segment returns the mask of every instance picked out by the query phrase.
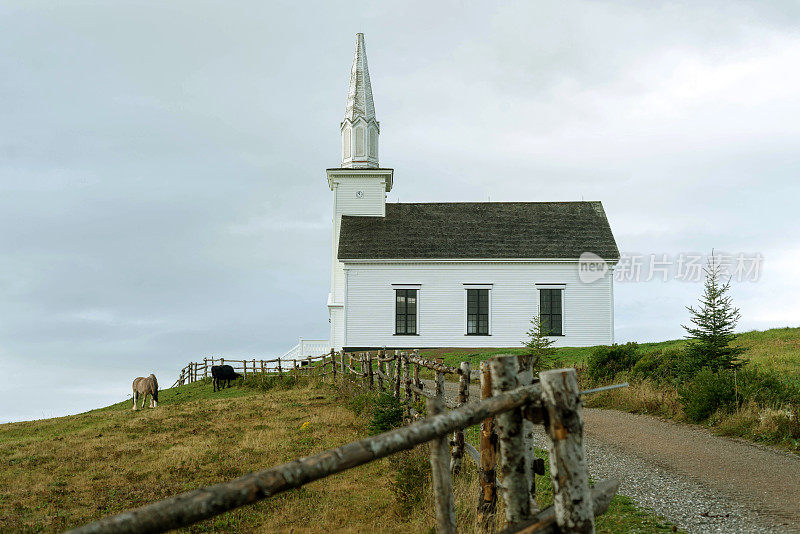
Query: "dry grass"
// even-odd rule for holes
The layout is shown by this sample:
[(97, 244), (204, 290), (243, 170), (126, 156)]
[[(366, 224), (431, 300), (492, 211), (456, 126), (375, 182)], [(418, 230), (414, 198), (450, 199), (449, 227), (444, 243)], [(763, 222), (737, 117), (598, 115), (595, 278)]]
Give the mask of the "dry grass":
[(586, 396), (584, 400), (586, 407), (601, 407), (612, 408), (632, 413), (647, 414), (679, 419), (683, 419), (683, 410), (678, 397), (677, 387), (667, 386), (650, 381), (632, 382), (629, 387), (611, 390)]
[[(210, 391), (210, 385), (194, 384), (183, 388), (184, 400), (170, 389), (164, 392), (158, 409), (132, 412), (128, 402), (105, 409), (69, 417), (0, 426), (0, 457), (6, 466), (0, 473), (0, 530), (26, 532), (57, 531), (174, 494), (229, 479), (364, 437), (365, 422), (341, 405), (337, 390), (316, 386), (264, 393), (231, 389), (218, 398), (203, 395), (201, 388)], [(387, 483), (387, 459), (325, 479), (258, 504), (244, 508), (194, 526), (190, 531), (293, 532), (318, 532), (324, 528), (345, 531), (405, 532), (423, 530), (428, 527), (416, 518), (412, 525), (393, 516), (394, 499)]]
[[(370, 413), (354, 407), (365, 394), (356, 388), (338, 388), (312, 383), (288, 389), (273, 387), (266, 392), (236, 387), (212, 394), (210, 384), (199, 383), (161, 392), (159, 409), (131, 412), (130, 401), (79, 415), (40, 421), (0, 425), (0, 459), (6, 467), (0, 473), (0, 532), (49, 532), (58, 531), (192, 489), (230, 479), (364, 437)], [(435, 525), (427, 445), (338, 474), (183, 530), (191, 532), (431, 532)], [(609, 512), (598, 521), (598, 532), (669, 532), (672, 527), (651, 514), (639, 510), (625, 497), (616, 497)], [(474, 532), (477, 474), (472, 460), (465, 460), (462, 472), (454, 481), (457, 520), (461, 532)], [(539, 477), (541, 507), (553, 502), (549, 477)], [(477, 443), (476, 427), (467, 430), (467, 440)]]

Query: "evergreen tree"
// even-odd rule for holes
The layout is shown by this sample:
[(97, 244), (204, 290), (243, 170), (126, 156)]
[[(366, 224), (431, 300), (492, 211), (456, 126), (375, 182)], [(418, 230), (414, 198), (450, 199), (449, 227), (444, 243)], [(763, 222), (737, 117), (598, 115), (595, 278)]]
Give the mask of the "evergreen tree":
[(555, 351), (551, 346), (557, 341), (547, 337), (549, 332), (544, 331), (541, 317), (537, 315), (531, 322), (531, 327), (527, 333), (529, 340), (522, 343), (530, 349), (531, 361), (531, 366), (534, 370), (552, 367), (555, 362)]
[(746, 362), (738, 357), (743, 352), (742, 348), (729, 346), (735, 337), (734, 329), (740, 317), (739, 309), (733, 307), (731, 298), (728, 294), (730, 287), (730, 277), (726, 283), (722, 282), (721, 266), (717, 263), (713, 251), (704, 270), (706, 277), (704, 284), (704, 293), (700, 299), (698, 308), (687, 306), (692, 326), (681, 325), (686, 330), (688, 342), (686, 351), (688, 372), (693, 374), (703, 368), (708, 368), (714, 371), (739, 368)]

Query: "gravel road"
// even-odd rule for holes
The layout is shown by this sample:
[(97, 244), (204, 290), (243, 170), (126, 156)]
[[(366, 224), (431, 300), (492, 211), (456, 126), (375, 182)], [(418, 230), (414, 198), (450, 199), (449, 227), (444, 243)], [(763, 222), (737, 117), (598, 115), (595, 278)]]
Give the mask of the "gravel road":
[[(638, 505), (652, 510), (689, 532), (704, 533), (800, 533), (800, 456), (741, 440), (715, 436), (702, 427), (677, 423), (650, 416), (631, 414), (614, 410), (584, 409), (584, 430), (588, 469), (593, 479), (616, 478), (621, 481), (620, 493), (632, 498)], [(455, 398), (457, 391), (457, 383), (446, 382), (446, 396)], [(537, 429), (537, 446), (547, 448), (543, 430), (540, 425)], [(470, 389), (470, 399), (479, 399), (479, 389), (473, 384)], [(425, 388), (434, 386), (427, 380)]]

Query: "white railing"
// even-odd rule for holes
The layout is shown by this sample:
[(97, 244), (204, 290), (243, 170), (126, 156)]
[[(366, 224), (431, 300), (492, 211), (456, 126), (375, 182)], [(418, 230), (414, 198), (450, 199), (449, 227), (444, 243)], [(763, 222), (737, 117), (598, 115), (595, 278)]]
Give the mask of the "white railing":
[(329, 352), (331, 347), (329, 340), (307, 340), (299, 337), (299, 343), (279, 358), (282, 360), (298, 360), (306, 358), (310, 356), (317, 356)]

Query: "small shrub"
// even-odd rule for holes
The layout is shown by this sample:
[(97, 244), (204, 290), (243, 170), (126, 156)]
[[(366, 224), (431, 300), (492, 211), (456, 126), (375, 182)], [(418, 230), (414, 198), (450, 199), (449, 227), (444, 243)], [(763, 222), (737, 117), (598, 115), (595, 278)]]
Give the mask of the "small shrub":
[(428, 490), (431, 473), (430, 461), (424, 451), (425, 447), (419, 447), (393, 455), (389, 459), (395, 469), (393, 476), (389, 481), (390, 490), (394, 496), (397, 507), (396, 514), (401, 517), (409, 515), (415, 507), (421, 503), (425, 497)]
[(763, 371), (757, 368), (748, 366), (739, 371), (723, 369), (716, 372), (706, 368), (698, 372), (693, 379), (679, 390), (680, 399), (689, 420), (696, 422), (707, 420), (717, 409), (729, 414), (747, 404), (757, 406), (760, 410), (792, 408), (800, 407), (800, 385), (794, 380)]
[(724, 370), (716, 372), (706, 368), (698, 372), (693, 380), (679, 389), (679, 397), (687, 418), (692, 422), (701, 422), (706, 420), (718, 409), (729, 413), (735, 409), (737, 399), (734, 383), (734, 375), (732, 371)]
[(640, 380), (650, 380), (659, 383), (673, 383), (685, 376), (686, 369), (684, 352), (679, 348), (674, 347), (664, 349), (651, 351), (644, 354), (638, 359), (631, 370), (629, 377)]
[(723, 435), (745, 437), (757, 441), (781, 444), (794, 451), (800, 451), (800, 408), (794, 407), (785, 407), (778, 409), (760, 407), (752, 401), (745, 404), (742, 409), (721, 419), (717, 426), (718, 432)]
[(382, 392), (373, 403), (371, 417), (368, 426), (368, 430), (371, 436), (402, 426), (404, 409), (399, 400), (391, 395)]
[(373, 393), (361, 390), (362, 391), (356, 391), (348, 398), (347, 405), (356, 415), (364, 415), (372, 412), (376, 397)]
[(755, 439), (763, 440), (769, 442), (777, 442), (787, 444), (795, 450), (800, 450), (800, 408), (795, 406), (781, 409), (767, 409), (762, 411), (759, 416), (759, 425), (756, 431)]
[(764, 371), (752, 366), (747, 366), (734, 374), (736, 392), (740, 402), (751, 400), (765, 407), (776, 408), (788, 404), (800, 405), (800, 384), (797, 379)]
[(600, 382), (604, 380), (610, 380), (619, 373), (625, 371), (630, 371), (639, 360), (638, 347), (637, 343), (628, 343), (624, 345), (599, 346), (594, 349), (588, 357), (586, 371), (590, 379), (594, 382)]

